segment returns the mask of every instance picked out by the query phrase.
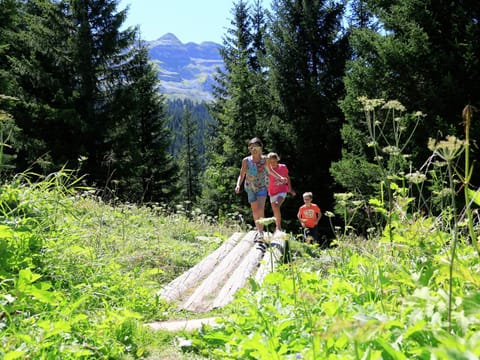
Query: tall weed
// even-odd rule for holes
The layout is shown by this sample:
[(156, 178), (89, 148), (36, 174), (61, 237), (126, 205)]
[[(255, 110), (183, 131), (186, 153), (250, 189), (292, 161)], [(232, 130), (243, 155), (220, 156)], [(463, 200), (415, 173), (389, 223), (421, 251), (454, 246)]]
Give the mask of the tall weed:
[[(478, 240), (478, 230), (471, 226), (476, 196), (469, 181), (471, 172), (468, 156), (468, 131), (466, 141), (453, 138), (430, 144), (432, 156), (421, 170), (411, 169), (403, 150), (412, 135), (404, 132), (403, 120), (394, 111), (405, 111), (398, 103), (364, 99), (368, 127), (372, 138), (370, 143), (383, 174), (378, 197), (368, 199), (368, 203), (352, 194), (336, 194), (336, 210), (344, 220), (344, 226), (337, 229), (333, 248), (322, 251), (317, 257), (308, 259), (291, 256), (293, 261), (278, 271), (266, 277), (261, 287), (256, 284), (238, 294), (232, 306), (233, 311), (222, 327), (201, 333), (202, 352), (211, 351), (222, 359), (470, 359), (480, 358), (479, 316), (480, 296), (479, 278), (480, 268), (477, 248), (470, 243)], [(358, 211), (372, 211), (385, 217), (381, 228), (374, 226), (365, 239), (357, 236), (351, 222)], [(457, 206), (462, 203), (458, 197), (459, 186), (468, 187), (463, 210)], [(376, 107), (387, 105), (388, 118), (377, 118)], [(458, 165), (460, 158), (465, 161), (465, 175)], [(389, 138), (384, 131), (388, 126), (394, 130)], [(411, 119), (422, 115), (416, 113)], [(327, 213), (330, 218), (336, 215)]]

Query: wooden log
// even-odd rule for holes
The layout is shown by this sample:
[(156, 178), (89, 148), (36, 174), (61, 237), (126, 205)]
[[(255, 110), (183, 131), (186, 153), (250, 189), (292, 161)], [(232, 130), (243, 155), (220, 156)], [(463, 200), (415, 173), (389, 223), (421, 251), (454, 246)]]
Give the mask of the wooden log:
[(259, 284), (263, 283), (264, 278), (268, 273), (273, 272), (276, 268), (279, 262), (281, 262), (284, 254), (285, 240), (287, 238), (287, 234), (284, 232), (278, 231), (274, 233), (274, 234), (269, 246), (266, 250), (262, 260), (254, 277), (255, 281)]
[(160, 297), (170, 302), (184, 298), (189, 291), (197, 285), (212, 272), (215, 267), (222, 261), (244, 235), (244, 233), (237, 232), (235, 233), (217, 249), (193, 267), (169, 283), (156, 293), (160, 296)]
[(259, 244), (256, 246), (252, 247), (247, 256), (242, 261), (225, 283), (219, 292), (217, 296), (213, 301), (209, 310), (213, 308), (223, 307), (224, 306), (233, 300), (233, 296), (239, 289), (244, 287), (248, 278), (252, 276), (258, 268), (259, 262), (263, 257), (267, 246), (266, 244)]
[(222, 287), (225, 281), (229, 277), (233, 270), (237, 268), (243, 258), (244, 258), (251, 248), (255, 237), (255, 231), (249, 231), (241, 240), (223, 259), (203, 281), (195, 290), (193, 294), (182, 304), (179, 307), (179, 309), (202, 312), (211, 308), (211, 303), (219, 289)]

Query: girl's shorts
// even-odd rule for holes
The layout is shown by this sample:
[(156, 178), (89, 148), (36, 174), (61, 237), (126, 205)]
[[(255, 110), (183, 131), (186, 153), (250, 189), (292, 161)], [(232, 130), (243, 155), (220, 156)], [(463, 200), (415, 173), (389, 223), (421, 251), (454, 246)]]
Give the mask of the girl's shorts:
[(247, 189), (246, 191), (248, 196), (248, 202), (251, 203), (257, 201), (259, 197), (266, 197), (267, 195), (267, 191), (265, 187), (264, 189), (262, 189), (257, 192)]
[(287, 194), (286, 192), (283, 192), (273, 195), (270, 196), (270, 202), (272, 203), (276, 202), (279, 198), (286, 198)]

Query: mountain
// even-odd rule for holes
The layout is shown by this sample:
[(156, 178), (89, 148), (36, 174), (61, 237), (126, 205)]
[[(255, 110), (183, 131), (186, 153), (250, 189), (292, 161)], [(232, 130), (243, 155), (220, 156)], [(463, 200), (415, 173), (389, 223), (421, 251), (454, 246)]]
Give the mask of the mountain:
[(150, 58), (159, 66), (159, 75), (161, 88), (161, 92), (171, 99), (189, 99), (193, 101), (209, 101), (213, 99), (212, 94), (213, 75), (215, 74), (218, 67), (223, 67), (223, 61), (219, 52), (221, 45), (214, 42), (203, 42), (199, 44), (191, 42), (184, 44), (173, 34), (167, 33), (158, 39), (148, 43)]

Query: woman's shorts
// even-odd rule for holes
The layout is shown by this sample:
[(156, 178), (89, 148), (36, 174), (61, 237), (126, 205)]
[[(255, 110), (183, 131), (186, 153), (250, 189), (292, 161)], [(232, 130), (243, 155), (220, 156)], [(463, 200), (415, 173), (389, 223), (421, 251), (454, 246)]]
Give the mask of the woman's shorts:
[(266, 197), (267, 195), (267, 189), (265, 188), (263, 189), (262, 189), (257, 192), (247, 189), (246, 191), (248, 196), (248, 202), (251, 203), (252, 203), (258, 200), (259, 197)]
[(270, 202), (273, 203), (277, 201), (278, 201), (279, 198), (284, 198), (282, 199), (286, 198), (287, 194), (286, 192), (283, 192), (273, 195), (270, 196)]

